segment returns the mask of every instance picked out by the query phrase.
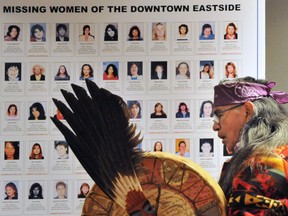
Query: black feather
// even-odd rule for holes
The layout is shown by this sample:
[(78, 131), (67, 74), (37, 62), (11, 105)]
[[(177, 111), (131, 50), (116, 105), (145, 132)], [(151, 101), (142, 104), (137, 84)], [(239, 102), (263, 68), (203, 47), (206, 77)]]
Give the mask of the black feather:
[[(53, 98), (55, 104), (69, 124), (73, 131), (72, 131), (61, 122), (55, 118), (51, 117), (52, 120), (64, 136), (72, 150), (86, 171), (102, 190), (105, 193), (114, 200), (116, 195), (115, 180), (122, 176), (128, 176), (137, 181), (137, 176), (136, 174), (143, 152), (135, 147), (141, 142), (140, 134), (136, 134), (136, 127), (129, 123), (129, 115), (127, 106), (121, 98), (104, 89), (100, 88), (92, 81), (86, 80), (87, 87), (90, 95), (90, 97), (85, 89), (74, 84), (72, 86), (75, 95), (64, 90), (61, 91), (71, 110), (65, 104)], [(134, 181), (130, 185), (135, 185)], [(119, 191), (123, 187), (116, 189)], [(136, 184), (140, 186), (138, 181)]]

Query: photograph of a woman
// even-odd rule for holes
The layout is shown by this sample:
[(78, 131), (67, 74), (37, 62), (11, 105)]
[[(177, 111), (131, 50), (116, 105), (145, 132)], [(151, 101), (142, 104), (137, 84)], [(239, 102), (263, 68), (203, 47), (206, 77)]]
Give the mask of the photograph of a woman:
[(213, 79), (214, 77), (214, 62), (212, 61), (206, 62), (208, 61), (200, 61), (200, 67), (202, 67), (202, 69), (199, 73), (199, 78), (202, 79)]
[(16, 104), (9, 104), (8, 109), (7, 107), (7, 111), (6, 115), (7, 114), (6, 116), (7, 120), (15, 120), (19, 119), (18, 108)]
[(39, 64), (36, 64), (32, 66), (32, 75), (30, 76), (30, 80), (33, 81), (45, 81), (45, 68), (43, 66)]
[(31, 160), (39, 160), (44, 159), (43, 153), (42, 152), (42, 148), (40, 144), (38, 143), (34, 143), (36, 144), (33, 144), (29, 158)]
[(42, 190), (43, 192), (42, 185), (41, 187), (40, 183), (36, 182), (37, 183), (33, 183), (30, 188), (29, 190), (29, 194), (28, 199), (43, 199)]
[(153, 147), (154, 152), (163, 152), (163, 145), (161, 141), (156, 141), (154, 144), (154, 149)]
[(19, 37), (21, 29), (20, 28), (18, 25), (12, 25), (8, 26), (8, 29), (6, 34), (4, 38), (4, 41), (18, 41), (20, 40)]
[(151, 79), (154, 80), (160, 79), (163, 80), (167, 80), (167, 62), (151, 62)]
[(56, 199), (67, 199), (67, 184), (65, 182), (61, 181), (60, 181), (58, 182), (57, 182), (55, 186), (56, 192), (57, 195), (53, 198)]
[(84, 80), (86, 79), (93, 80), (94, 78), (94, 74), (92, 66), (89, 64), (83, 64), (81, 68), (80, 80)]
[(202, 30), (201, 33), (199, 37), (200, 40), (214, 40), (215, 38), (215, 34), (213, 32), (212, 25), (208, 23), (206, 23), (202, 26)]
[(212, 118), (213, 116), (213, 106), (214, 106), (212, 101), (208, 100), (204, 101), (203, 101), (200, 108), (200, 118)]
[(43, 106), (40, 102), (36, 102), (32, 104), (29, 109), (29, 116), (28, 120), (45, 120), (46, 118), (45, 111)]
[(116, 63), (109, 63), (106, 67), (103, 73), (103, 80), (117, 80), (119, 79), (118, 74), (118, 67), (117, 69)]
[(188, 34), (189, 31), (188, 26), (187, 24), (180, 24), (178, 27), (178, 31), (177, 40), (179, 41), (183, 41), (188, 40), (189, 35)]
[(44, 42), (46, 41), (45, 32), (46, 24), (31, 24), (31, 29), (30, 42)]
[(190, 71), (189, 66), (187, 62), (181, 62), (177, 65), (176, 70), (176, 79), (190, 79)]
[(105, 27), (104, 40), (105, 41), (118, 41), (118, 31), (117, 27), (119, 27), (115, 24), (109, 24)]
[(136, 25), (133, 25), (130, 29), (128, 35), (128, 41), (141, 41), (144, 39), (141, 36), (141, 32), (140, 28)]
[(200, 139), (200, 157), (212, 157), (214, 156), (213, 143), (213, 139)]
[(151, 24), (153, 25), (152, 32), (152, 40), (155, 41), (162, 41), (166, 40), (167, 35), (166, 28), (166, 23), (164, 23), (159, 22)]
[(65, 65), (60, 65), (58, 69), (57, 73), (54, 78), (55, 81), (57, 81), (70, 80), (70, 75), (68, 73), (67, 69)]
[(133, 119), (140, 119), (142, 117), (141, 112), (141, 105), (139, 101), (134, 101), (135, 100), (131, 101), (127, 101), (128, 108), (129, 110), (130, 118)]
[(21, 81), (21, 63), (12, 63), (8, 62), (10, 63), (5, 63), (5, 72), (6, 70), (5, 77), (5, 81)]
[(190, 118), (190, 114), (189, 109), (186, 103), (184, 102), (180, 102), (178, 106), (178, 111), (176, 113), (176, 118)]
[(93, 42), (95, 39), (94, 35), (91, 34), (91, 29), (90, 25), (86, 25), (88, 24), (84, 25), (82, 29), (83, 29), (83, 31), (82, 35), (79, 36), (79, 41), (82, 42)]
[(128, 79), (131, 80), (141, 80), (143, 78), (142, 73), (142, 62), (129, 62), (127, 63), (128, 71)]
[(237, 78), (237, 72), (235, 63), (231, 62), (228, 62), (225, 66), (225, 74), (226, 78)]
[(188, 149), (189, 143), (186, 142), (188, 141), (182, 140), (176, 140), (176, 145), (178, 141), (178, 144), (176, 150), (176, 155), (178, 155), (184, 157), (190, 157), (190, 153)]
[(5, 187), (5, 193), (6, 197), (3, 199), (8, 200), (18, 200), (18, 190), (16, 184), (14, 182), (10, 182), (6, 184)]
[(80, 192), (77, 197), (78, 198), (86, 198), (87, 194), (88, 195), (90, 188), (89, 184), (85, 182), (81, 184), (80, 188)]
[(69, 41), (69, 24), (67, 23), (59, 23), (61, 24), (56, 24), (56, 41), (59, 42)]
[(224, 40), (233, 40), (238, 39), (238, 37), (237, 30), (238, 30), (235, 24), (233, 23), (229, 23), (226, 27), (226, 32), (224, 36)]
[(19, 141), (5, 141), (4, 146), (4, 159), (7, 160), (18, 160), (20, 155), (20, 150)]
[(162, 104), (158, 102), (159, 103), (156, 103), (154, 107), (154, 111), (155, 112), (151, 113), (150, 118), (167, 118), (167, 116), (165, 112), (163, 110), (163, 106)]

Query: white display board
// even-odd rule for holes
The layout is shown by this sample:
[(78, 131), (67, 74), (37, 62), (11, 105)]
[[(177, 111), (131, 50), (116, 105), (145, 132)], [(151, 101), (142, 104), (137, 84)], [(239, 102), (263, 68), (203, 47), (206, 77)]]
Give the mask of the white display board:
[[(64, 142), (63, 137), (52, 123), (49, 117), (58, 114), (52, 98), (63, 99), (59, 89), (71, 90), (70, 84), (75, 83), (85, 88), (85, 84), (81, 77), (86, 70), (90, 71), (90, 77), (99, 85), (121, 96), (130, 105), (136, 104), (141, 107), (141, 116), (132, 120), (142, 132), (144, 139), (140, 147), (147, 151), (153, 151), (155, 142), (162, 142), (163, 151), (177, 154), (181, 141), (186, 143), (186, 156), (206, 169), (217, 180), (224, 160), (230, 158), (225, 154), (223, 146), (216, 133), (212, 131), (213, 118), (201, 114), (202, 104), (209, 113), (213, 104), (213, 86), (222, 79), (227, 78), (226, 67), (233, 67), (237, 77), (250, 76), (263, 78), (265, 73), (263, 64), (265, 58), (264, 47), (264, 1), (224, 0), (190, 0), (174, 1), (164, 0), (157, 2), (151, 0), (119, 1), (102, 0), (66, 1), (27, 0), (21, 1), (1, 0), (0, 5), (0, 32), (1, 66), (0, 147), (0, 210), (0, 215), (80, 215), (84, 199), (79, 197), (81, 184), (86, 183), (91, 187), (93, 183), (69, 148), (56, 146)], [(16, 187), (18, 194), (17, 199), (5, 200), (7, 187)], [(161, 104), (165, 114), (157, 118), (153, 115), (156, 104)], [(42, 197), (28, 197), (35, 187), (41, 188)], [(181, 106), (188, 108), (189, 115), (182, 117), (176, 114)], [(105, 72), (111, 65), (118, 75), (109, 79)], [(237, 36), (230, 37), (225, 35), (230, 25), (236, 30)], [(210, 153), (205, 155), (201, 145), (208, 142), (211, 146)], [(132, 65), (138, 68), (139, 77), (131, 79)], [(40, 147), (43, 154), (41, 158), (33, 159), (36, 149)], [(65, 67), (69, 76), (61, 77), (56, 74)], [(142, 35), (135, 40), (131, 36), (134, 29)], [(210, 31), (207, 37), (202, 35), (202, 29)], [(189, 67), (189, 72), (184, 75), (177, 75), (179, 71), (187, 71)], [(61, 187), (65, 190), (63, 198), (59, 197)], [(65, 33), (62, 41), (57, 37), (61, 36), (61, 31)], [(90, 32), (85, 41), (85, 30)], [(37, 119), (36, 109), (42, 114)], [(156, 71), (164, 71), (161, 77)], [(205, 68), (209, 68), (209, 72), (201, 71)], [(17, 108), (17, 115), (11, 114)], [(105, 30), (110, 37), (105, 37)]]

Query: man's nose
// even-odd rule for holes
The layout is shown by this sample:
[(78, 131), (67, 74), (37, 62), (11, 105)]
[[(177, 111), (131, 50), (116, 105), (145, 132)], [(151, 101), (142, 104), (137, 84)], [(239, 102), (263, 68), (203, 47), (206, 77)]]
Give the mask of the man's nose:
[(219, 131), (220, 129), (220, 124), (214, 121), (213, 122), (213, 126), (212, 127), (214, 131)]

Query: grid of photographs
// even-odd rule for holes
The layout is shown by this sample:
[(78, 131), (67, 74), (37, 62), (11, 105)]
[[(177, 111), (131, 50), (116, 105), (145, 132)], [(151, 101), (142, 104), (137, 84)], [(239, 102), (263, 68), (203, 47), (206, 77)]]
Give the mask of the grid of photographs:
[(0, 79), (1, 93), (0, 118), (0, 197), (0, 215), (79, 215), (88, 191), (93, 187), (93, 182), (87, 174), (50, 118), (52, 115), (67, 125), (63, 116), (53, 103), (52, 98), (60, 99), (65, 102), (60, 90), (72, 91), (70, 84), (74, 83), (85, 88), (85, 79), (93, 80), (99, 86), (121, 96), (128, 106), (131, 122), (135, 124), (144, 137), (143, 141), (138, 147), (146, 151), (162, 151), (188, 158), (203, 166), (216, 180), (223, 161), (230, 158), (212, 129), (213, 119), (213, 86), (223, 79), (232, 79), (243, 75), (243, 27), (246, 23), (242, 20), (202, 21), (191, 20), (175, 21), (141, 21), (125, 20), (106, 22), (76, 20), (50, 23), (45, 17), (41, 22), (34, 21), (31, 16), (30, 21), (1, 22), (0, 41), (1, 54), (0, 67), (2, 71)]

